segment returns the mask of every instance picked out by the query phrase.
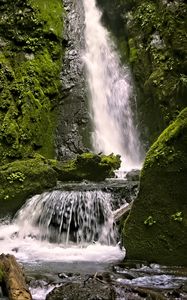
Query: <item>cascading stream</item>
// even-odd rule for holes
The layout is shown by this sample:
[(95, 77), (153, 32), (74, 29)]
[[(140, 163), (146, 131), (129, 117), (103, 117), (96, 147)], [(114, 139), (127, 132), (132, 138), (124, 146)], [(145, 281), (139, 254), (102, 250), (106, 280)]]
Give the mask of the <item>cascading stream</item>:
[(76, 261), (102, 261), (100, 262), (114, 261), (124, 257), (124, 252), (120, 250), (116, 242), (116, 234), (111, 206), (111, 194), (100, 191), (58, 191), (48, 192), (35, 196), (28, 200), (24, 206), (20, 209), (11, 223), (4, 224), (0, 222), (0, 247), (2, 252), (13, 254), (22, 261), (63, 261), (67, 262)]
[(85, 12), (85, 33), (86, 49), (83, 58), (84, 59), (87, 71), (88, 82), (90, 91), (92, 120), (94, 128), (93, 139), (93, 145), (96, 152), (102, 152), (106, 154), (114, 153), (116, 154), (120, 154), (123, 162), (123, 167), (125, 170), (129, 170), (133, 168), (139, 168), (141, 164), (140, 151), (140, 146), (136, 129), (133, 123), (133, 115), (131, 109), (130, 101), (132, 98), (132, 88), (128, 69), (120, 66), (119, 58), (108, 33), (101, 23), (101, 13), (96, 6), (96, 0), (83, 0)]
[(115, 235), (115, 231), (113, 228), (113, 218), (110, 203), (111, 199), (110, 194), (104, 193), (100, 191), (58, 191), (48, 192), (31, 198), (21, 210), (17, 214), (14, 222), (24, 229), (19, 232), (23, 236), (32, 236), (40, 241), (44, 240), (55, 243), (60, 243), (68, 245), (70, 243), (82, 244), (87, 243), (99, 242), (106, 245), (115, 244), (116, 240)]

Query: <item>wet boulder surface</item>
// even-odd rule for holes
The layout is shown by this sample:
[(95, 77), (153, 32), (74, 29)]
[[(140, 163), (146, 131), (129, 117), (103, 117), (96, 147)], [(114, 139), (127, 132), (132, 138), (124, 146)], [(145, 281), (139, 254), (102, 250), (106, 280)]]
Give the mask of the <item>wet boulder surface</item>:
[(133, 204), (130, 214), (124, 225), (123, 236), (123, 242), (127, 250), (127, 257), (135, 259), (146, 259), (150, 262), (172, 265), (187, 265), (187, 238), (186, 234), (187, 226), (187, 205), (186, 207), (187, 193), (186, 184), (187, 178), (187, 109), (184, 109), (179, 115), (177, 119), (162, 133), (158, 139), (152, 146), (147, 154), (143, 168), (141, 172), (139, 193)]

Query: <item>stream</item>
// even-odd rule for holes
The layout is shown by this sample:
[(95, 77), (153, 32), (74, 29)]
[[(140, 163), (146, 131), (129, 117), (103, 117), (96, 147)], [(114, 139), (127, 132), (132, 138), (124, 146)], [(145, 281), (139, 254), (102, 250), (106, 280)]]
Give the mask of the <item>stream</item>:
[[(34, 196), (25, 203), (12, 220), (5, 218), (0, 221), (0, 244), (1, 252), (13, 254), (24, 267), (32, 295), (34, 300), (45, 300), (47, 295), (54, 289), (62, 289), (70, 285), (82, 285), (88, 281), (88, 287), (93, 281), (96, 286), (108, 284), (105, 280), (106, 273), (110, 279), (110, 283), (116, 294), (116, 299), (187, 299), (187, 269), (182, 267), (168, 267), (136, 261), (129, 261), (125, 259), (125, 249), (121, 247), (113, 218), (113, 212), (125, 204), (126, 199), (131, 202), (136, 195), (138, 187), (138, 182), (132, 180), (113, 179), (97, 184), (88, 182), (59, 184), (58, 189)], [(162, 296), (166, 298), (154, 298), (155, 293)], [(66, 224), (65, 229), (61, 224)], [(81, 223), (81, 229), (77, 228)], [(128, 199), (127, 195), (132, 195)]]

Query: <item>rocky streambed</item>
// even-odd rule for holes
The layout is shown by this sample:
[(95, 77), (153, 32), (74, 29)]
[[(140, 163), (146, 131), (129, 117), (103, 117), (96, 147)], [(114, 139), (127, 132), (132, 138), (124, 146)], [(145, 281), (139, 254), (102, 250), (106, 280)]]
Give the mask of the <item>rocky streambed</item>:
[(33, 300), (61, 300), (65, 299), (72, 300), (96, 299), (105, 300), (116, 299), (120, 300), (125, 299), (129, 300), (140, 299), (187, 299), (187, 269), (180, 267), (167, 267), (154, 264), (149, 265), (145, 262), (131, 261), (124, 261), (126, 262), (115, 265), (111, 264), (106, 265), (102, 264), (87, 263), (87, 267), (86, 269), (84, 263), (64, 265), (62, 272), (47, 272), (45, 269), (45, 277), (41, 270), (36, 274), (31, 269), (28, 273), (30, 277), (30, 289), (33, 296)]

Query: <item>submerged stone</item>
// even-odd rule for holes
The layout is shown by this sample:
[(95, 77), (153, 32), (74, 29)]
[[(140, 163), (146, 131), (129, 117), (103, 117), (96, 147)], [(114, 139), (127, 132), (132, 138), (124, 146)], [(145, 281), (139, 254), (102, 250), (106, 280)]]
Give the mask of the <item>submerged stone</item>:
[(178, 117), (160, 136), (157, 141), (153, 144), (148, 153), (141, 173), (140, 184), (140, 190), (138, 196), (134, 202), (129, 216), (125, 224), (123, 232), (123, 242), (127, 252), (127, 257), (133, 259), (145, 259), (150, 262), (154, 262), (162, 264), (175, 265), (187, 265), (187, 205), (186, 207), (187, 193), (186, 184), (187, 178), (187, 108), (182, 111)]

